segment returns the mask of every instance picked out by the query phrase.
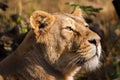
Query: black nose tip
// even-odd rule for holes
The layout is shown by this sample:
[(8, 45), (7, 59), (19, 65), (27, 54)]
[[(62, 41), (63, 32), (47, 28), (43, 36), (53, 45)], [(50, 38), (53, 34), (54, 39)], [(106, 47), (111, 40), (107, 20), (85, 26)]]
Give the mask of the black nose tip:
[(87, 41), (89, 41), (89, 43), (96, 45), (98, 45), (100, 43), (100, 39), (92, 39)]

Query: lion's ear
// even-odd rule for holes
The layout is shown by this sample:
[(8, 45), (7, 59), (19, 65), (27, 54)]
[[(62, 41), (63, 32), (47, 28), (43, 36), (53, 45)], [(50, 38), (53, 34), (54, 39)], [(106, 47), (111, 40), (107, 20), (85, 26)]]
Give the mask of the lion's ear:
[(33, 12), (33, 13), (30, 18), (30, 23), (32, 28), (36, 30), (43, 29), (51, 25), (52, 25), (52, 24), (54, 21), (54, 16), (46, 12), (38, 10), (38, 11)]
[(75, 16), (80, 16), (80, 18), (83, 14), (82, 15), (82, 10), (80, 8), (76, 8), (72, 14)]

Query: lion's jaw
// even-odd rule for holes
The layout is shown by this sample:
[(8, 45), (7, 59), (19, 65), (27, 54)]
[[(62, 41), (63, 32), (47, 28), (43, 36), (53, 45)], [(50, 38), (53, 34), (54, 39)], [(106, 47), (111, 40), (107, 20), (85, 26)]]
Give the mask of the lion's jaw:
[(82, 68), (83, 68), (88, 71), (92, 71), (100, 67), (101, 65), (100, 58), (101, 52), (101, 48), (100, 43), (97, 47), (96, 45), (96, 54), (94, 55), (88, 59), (86, 61), (82, 66)]

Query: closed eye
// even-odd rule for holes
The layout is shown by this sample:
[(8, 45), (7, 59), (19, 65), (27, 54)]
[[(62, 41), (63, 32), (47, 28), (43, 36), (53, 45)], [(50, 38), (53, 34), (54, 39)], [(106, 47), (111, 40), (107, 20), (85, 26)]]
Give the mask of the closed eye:
[(70, 27), (72, 26), (67, 26), (66, 29), (75, 33), (78, 35), (79, 35), (81, 34), (72, 28)]
[(70, 27), (72, 26), (67, 26), (66, 29), (70, 31), (72, 31), (74, 30)]

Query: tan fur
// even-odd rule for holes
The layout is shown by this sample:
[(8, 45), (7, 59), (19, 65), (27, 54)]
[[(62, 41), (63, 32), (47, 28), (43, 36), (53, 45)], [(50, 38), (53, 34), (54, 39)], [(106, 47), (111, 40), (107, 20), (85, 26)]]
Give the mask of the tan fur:
[(31, 15), (30, 20), (31, 25), (33, 29), (29, 31), (29, 32), (22, 43), (21, 44), (13, 53), (0, 63), (0, 79), (7, 80), (73, 80), (74, 75), (82, 68), (90, 71), (95, 69), (99, 67), (100, 62), (99, 60), (101, 51), (100, 38), (97, 34), (93, 32), (89, 29), (87, 24), (84, 20), (83, 18), (80, 10), (76, 10), (73, 14), (62, 13), (64, 14), (58, 13), (52, 14), (42, 11), (36, 11)]

